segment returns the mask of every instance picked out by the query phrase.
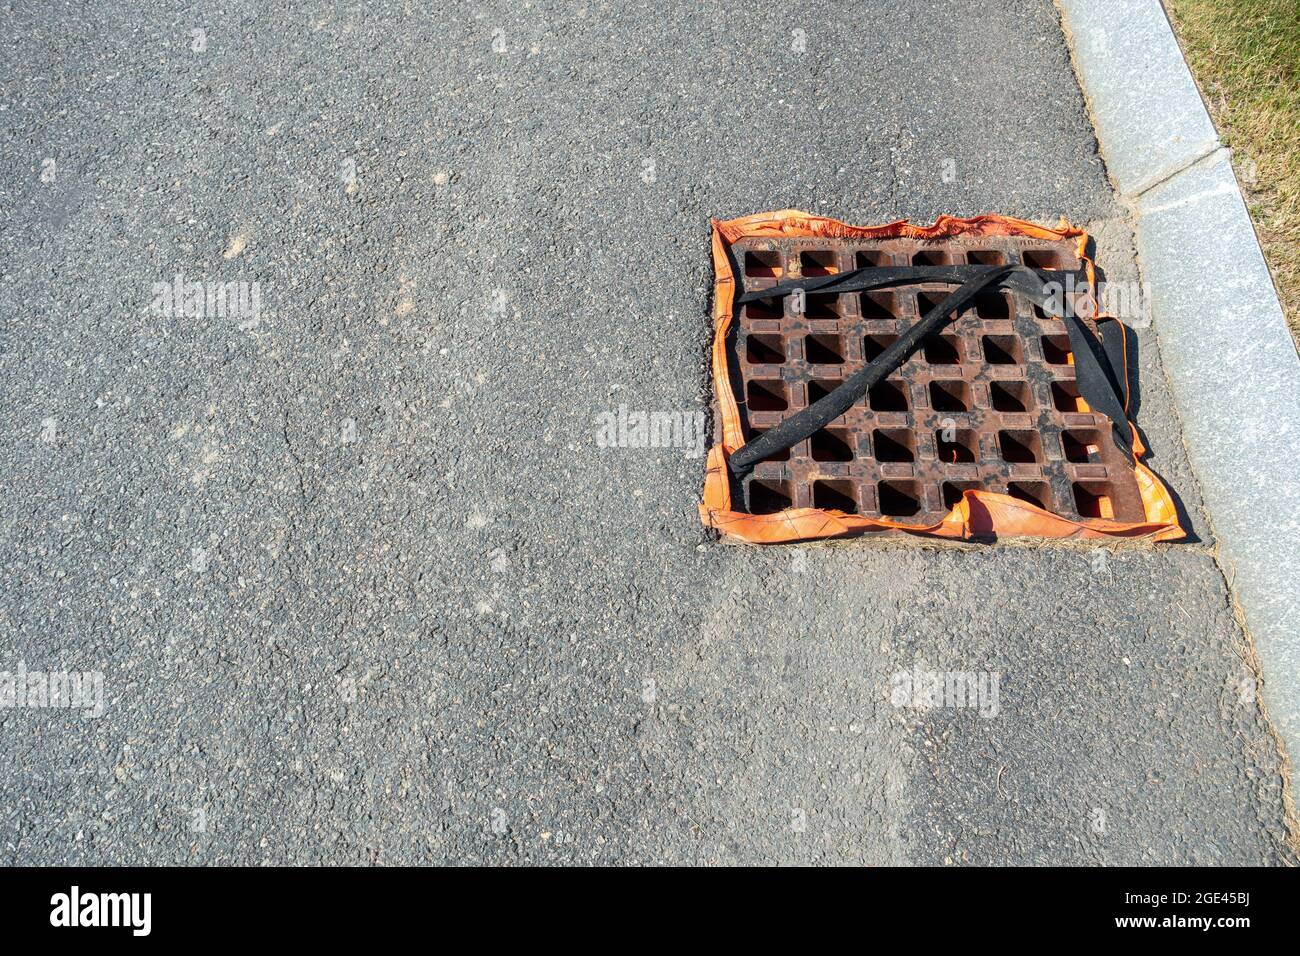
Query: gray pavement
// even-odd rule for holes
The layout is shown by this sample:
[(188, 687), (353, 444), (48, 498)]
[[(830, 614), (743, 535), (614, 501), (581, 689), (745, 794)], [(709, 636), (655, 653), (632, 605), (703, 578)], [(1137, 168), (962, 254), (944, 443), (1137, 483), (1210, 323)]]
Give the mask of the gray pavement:
[[(1141, 412), (1154, 463), (1185, 502), (1197, 541), (1155, 549), (863, 542), (762, 550), (714, 542), (697, 521), (703, 462), (676, 449), (598, 448), (595, 417), (614, 408), (695, 411), (707, 402), (708, 219), (791, 206), (861, 222), (990, 211), (1092, 224), (1108, 270), (1132, 271), (1131, 238), (1111, 195), (1053, 8), (1042, 0), (988, 4), (795, 4), (778, 17), (738, 5), (478, 5), (434, 15), (411, 3), (260, 5), (9, 5), (4, 43), (0, 396), (0, 563), (0, 669), (102, 671), (104, 715), (28, 707), (0, 710), (0, 860), (6, 862), (1229, 863), (1291, 863), (1278, 744), (1254, 696), (1252, 657), (1216, 563), (1153, 337), (1140, 332)], [(998, 673), (997, 708), (924, 708), (893, 697), (899, 671)], [(259, 317), (158, 315), (155, 285), (185, 280), (259, 283)]]

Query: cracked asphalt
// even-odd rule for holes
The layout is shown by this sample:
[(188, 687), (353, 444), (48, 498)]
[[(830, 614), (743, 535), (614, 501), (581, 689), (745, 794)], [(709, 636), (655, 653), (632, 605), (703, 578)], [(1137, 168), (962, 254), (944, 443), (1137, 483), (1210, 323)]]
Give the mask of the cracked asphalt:
[[(847, 5), (801, 1), (758, 17), (747, 5), (480, 3), (435, 13), (408, 3), (19, 3), (2, 10), (0, 435), (0, 670), (101, 672), (104, 714), (35, 707), (0, 708), (0, 860), (9, 863), (518, 863), (1293, 864), (1279, 746), (1255, 698), (1253, 654), (1230, 603), (1150, 329), (1139, 330), (1140, 423), (1196, 534), (1189, 544), (1121, 549), (874, 541), (760, 550), (713, 541), (697, 521), (703, 462), (676, 449), (600, 448), (597, 416), (618, 408), (696, 412), (708, 404), (709, 219), (793, 206), (859, 223), (987, 212), (1087, 224), (1111, 276), (1134, 276), (1130, 232), (1106, 178), (1053, 6), (1045, 0)], [(894, 675), (914, 668), (999, 674), (998, 712), (895, 706)], [(257, 314), (176, 313), (161, 290), (177, 280), (257, 290)]]

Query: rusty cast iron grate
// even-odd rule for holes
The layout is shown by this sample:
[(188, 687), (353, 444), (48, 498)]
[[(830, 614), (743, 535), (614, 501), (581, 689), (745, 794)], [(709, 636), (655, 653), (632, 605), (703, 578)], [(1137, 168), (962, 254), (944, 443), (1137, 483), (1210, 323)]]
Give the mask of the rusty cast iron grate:
[[(1141, 521), (1145, 514), (1130, 459), (1113, 444), (1109, 420), (1081, 402), (1065, 325), (1016, 293), (998, 290), (983, 295), (937, 334), (930, 336), (906, 363), (847, 413), (776, 459), (760, 462), (741, 483), (746, 510), (753, 515), (811, 506), (917, 524), (938, 522), (968, 488), (1010, 494), (1063, 516)], [(747, 441), (826, 394), (875, 357), (954, 286), (921, 283), (882, 291), (805, 296), (801, 312), (797, 296), (740, 306), (731, 337), (731, 358), (740, 390), (737, 398)], [(1072, 242), (983, 237), (929, 242), (911, 240), (741, 239), (732, 247), (746, 293), (796, 278), (884, 265), (1024, 264), (1036, 268), (1079, 269)]]

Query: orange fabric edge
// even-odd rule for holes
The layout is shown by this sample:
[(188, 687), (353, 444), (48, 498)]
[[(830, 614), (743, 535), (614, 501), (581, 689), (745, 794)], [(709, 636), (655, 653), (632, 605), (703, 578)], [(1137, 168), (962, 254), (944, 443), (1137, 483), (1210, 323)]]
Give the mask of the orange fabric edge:
[[(1105, 519), (1069, 519), (1009, 496), (983, 491), (969, 491), (938, 524), (920, 526), (820, 509), (790, 509), (776, 514), (754, 515), (732, 510), (726, 459), (744, 444), (739, 412), (727, 368), (726, 341), (733, 319), (729, 305), (735, 281), (726, 252), (729, 245), (744, 237), (908, 238), (926, 240), (965, 235), (1009, 235), (1054, 240), (1076, 238), (1078, 257), (1084, 262), (1091, 289), (1095, 287), (1095, 264), (1085, 255), (1089, 235), (1062, 218), (1056, 228), (993, 214), (964, 218), (942, 215), (930, 226), (918, 226), (903, 220), (877, 226), (856, 226), (794, 210), (783, 210), (726, 220), (711, 220), (713, 262), (715, 271), (712, 370), (722, 429), (722, 443), (711, 448), (707, 461), (703, 501), (699, 507), (702, 523), (722, 533), (752, 543), (780, 543), (892, 531), (963, 540), (993, 536), (1170, 541), (1185, 538), (1172, 497), (1162, 481), (1139, 460), (1146, 453), (1134, 426), (1134, 467), (1147, 521), (1131, 524)], [(1113, 318), (1097, 312), (1098, 321)]]

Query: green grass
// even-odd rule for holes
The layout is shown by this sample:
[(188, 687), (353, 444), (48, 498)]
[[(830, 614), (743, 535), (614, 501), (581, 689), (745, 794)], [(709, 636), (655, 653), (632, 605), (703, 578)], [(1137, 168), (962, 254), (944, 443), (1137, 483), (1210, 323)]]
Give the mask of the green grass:
[(1270, 266), (1273, 271), (1292, 332), (1300, 339), (1300, 0), (1164, 0), (1192, 70), (1226, 144), (1233, 149), (1233, 161)]

